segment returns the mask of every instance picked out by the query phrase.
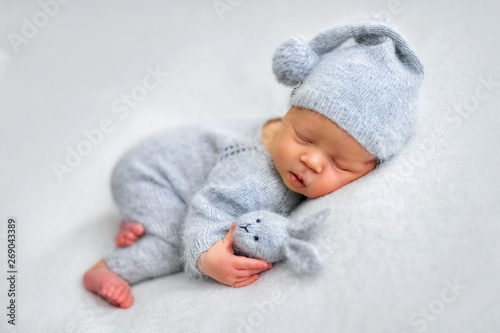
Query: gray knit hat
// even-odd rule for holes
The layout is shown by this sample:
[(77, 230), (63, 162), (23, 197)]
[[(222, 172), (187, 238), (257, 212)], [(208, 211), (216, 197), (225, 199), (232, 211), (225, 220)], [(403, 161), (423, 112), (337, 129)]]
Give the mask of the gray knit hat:
[[(290, 102), (292, 106), (302, 107), (314, 110), (328, 117), (349, 133), (366, 149), (380, 160), (385, 160), (401, 150), (406, 141), (415, 131), (418, 109), (418, 91), (423, 79), (423, 65), (404, 39), (385, 22), (375, 19), (365, 20), (334, 28), (318, 35), (307, 44), (303, 38), (290, 38), (277, 49), (273, 58), (273, 70), (279, 82), (289, 86), (296, 86), (293, 91)], [(340, 47), (345, 41), (353, 37), (357, 44), (352, 46)]]

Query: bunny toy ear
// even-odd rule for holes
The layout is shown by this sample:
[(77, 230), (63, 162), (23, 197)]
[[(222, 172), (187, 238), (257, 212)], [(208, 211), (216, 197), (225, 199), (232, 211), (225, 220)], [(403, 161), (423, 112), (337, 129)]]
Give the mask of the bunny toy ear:
[(304, 241), (291, 238), (284, 243), (284, 250), (285, 256), (292, 269), (298, 273), (309, 273), (318, 271), (322, 269), (324, 265), (319, 255), (317, 250), (312, 246)]
[(301, 220), (296, 221), (291, 224), (288, 229), (291, 237), (302, 239), (308, 239), (318, 234), (321, 229), (321, 227), (326, 219), (330, 214), (331, 210), (330, 208), (326, 208)]

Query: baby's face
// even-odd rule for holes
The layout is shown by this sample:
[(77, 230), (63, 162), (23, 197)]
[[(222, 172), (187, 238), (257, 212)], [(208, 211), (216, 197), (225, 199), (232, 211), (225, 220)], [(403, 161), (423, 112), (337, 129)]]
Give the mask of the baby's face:
[(325, 116), (313, 111), (292, 107), (282, 120), (269, 148), (275, 166), (287, 187), (293, 191), (300, 193), (310, 198), (316, 198), (328, 194), (365, 175), (376, 167), (376, 158), (367, 151), (349, 134)]

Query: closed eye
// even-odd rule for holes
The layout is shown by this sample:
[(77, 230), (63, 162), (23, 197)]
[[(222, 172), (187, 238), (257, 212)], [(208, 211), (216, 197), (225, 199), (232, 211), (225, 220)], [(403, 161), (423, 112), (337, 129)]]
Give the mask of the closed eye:
[(298, 139), (300, 141), (304, 143), (310, 144), (311, 142), (312, 144), (311, 140), (310, 140), (306, 138), (302, 135), (295, 129), (294, 129), (296, 136)]
[(351, 170), (344, 168), (346, 167), (341, 166), (337, 163), (333, 157), (331, 157), (332, 164), (338, 169), (342, 171), (349, 171)]

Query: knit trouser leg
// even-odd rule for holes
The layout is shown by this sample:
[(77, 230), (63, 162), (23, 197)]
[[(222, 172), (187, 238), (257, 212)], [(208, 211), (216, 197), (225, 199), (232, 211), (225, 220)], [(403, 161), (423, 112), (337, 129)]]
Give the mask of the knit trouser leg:
[[(112, 193), (124, 219), (136, 221), (144, 225), (146, 234), (137, 242), (126, 248), (115, 249), (106, 259), (109, 267), (130, 283), (134, 283), (144, 279), (172, 273), (181, 270), (182, 266), (181, 258), (182, 248), (182, 224), (187, 211), (187, 205), (176, 192), (167, 177), (166, 173), (157, 157), (159, 154), (148, 153), (144, 154), (140, 151), (132, 151), (121, 159), (115, 168), (112, 177)], [(152, 156), (156, 157), (156, 160), (147, 160)]]
[(177, 246), (173, 246), (168, 242), (157, 236), (145, 234), (140, 240), (128, 247), (124, 248), (118, 248), (112, 251), (105, 259), (109, 268), (131, 284), (150, 278), (156, 277), (181, 271), (183, 267), (180, 250)]

